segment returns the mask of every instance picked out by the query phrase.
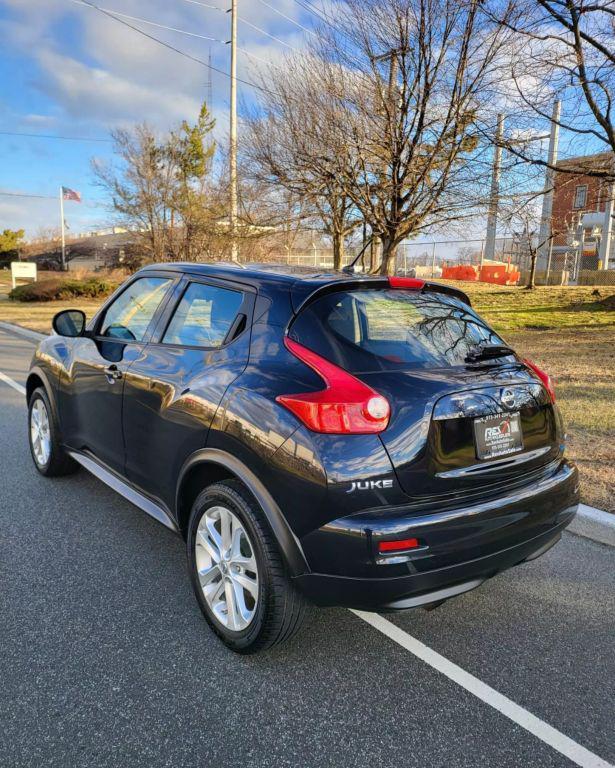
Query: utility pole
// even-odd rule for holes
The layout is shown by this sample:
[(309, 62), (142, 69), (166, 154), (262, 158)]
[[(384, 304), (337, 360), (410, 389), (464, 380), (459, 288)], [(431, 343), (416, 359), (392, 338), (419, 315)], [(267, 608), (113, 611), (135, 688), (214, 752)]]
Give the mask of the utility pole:
[(546, 169), (539, 236), (539, 244), (537, 262), (542, 266), (547, 262), (547, 274), (550, 270), (550, 266), (553, 238), (551, 229), (555, 174), (554, 166), (557, 161), (558, 151), (559, 123), (561, 111), (561, 100), (556, 100), (553, 107), (548, 154), (548, 165)]
[[(397, 114), (399, 102), (399, 96), (397, 90), (397, 68), (398, 64), (397, 57), (399, 54), (404, 53), (405, 48), (399, 48), (395, 49), (391, 49), (387, 52), (379, 55), (370, 57), (373, 64), (389, 60), (389, 74), (387, 98), (388, 104), (388, 108), (390, 139), (395, 143), (397, 135)], [(370, 256), (370, 271), (376, 271), (375, 262), (374, 240), (372, 244)], [(397, 264), (397, 256), (396, 254), (393, 269), (395, 271)], [(383, 239), (378, 238), (376, 243), (381, 244)], [(383, 111), (387, 111), (383, 98)], [(385, 266), (381, 259), (380, 270)], [(379, 73), (377, 78), (380, 80)]]
[[(493, 260), (495, 255), (495, 245), (499, 197), (499, 184), (502, 150), (503, 127), (504, 119), (503, 114), (499, 114), (497, 120), (497, 126), (494, 145), (494, 157), (493, 162), (487, 227), (484, 254), (484, 258)], [(483, 256), (481, 253), (481, 268), (483, 263)]]
[(612, 221), (614, 209), (614, 205), (615, 185), (611, 183), (607, 187), (607, 199), (605, 205), (605, 211), (600, 242), (599, 258), (601, 262), (601, 266), (603, 270), (609, 270), (609, 260), (612, 238)]
[(388, 60), (390, 64), (389, 72), (388, 91), (388, 99), (390, 108), (394, 111), (397, 103), (397, 99), (393, 100), (394, 94), (394, 90), (396, 85), (397, 75), (397, 56), (401, 51), (403, 49), (392, 49), (385, 53), (371, 57), (372, 63), (377, 63)]
[(231, 242), (231, 261), (238, 261), (238, 249), (236, 232), (238, 207), (237, 157), (237, 81), (236, 77), (237, 71), (237, 0), (231, 0), (231, 57), (230, 76), (231, 80), (230, 87), (230, 220)]

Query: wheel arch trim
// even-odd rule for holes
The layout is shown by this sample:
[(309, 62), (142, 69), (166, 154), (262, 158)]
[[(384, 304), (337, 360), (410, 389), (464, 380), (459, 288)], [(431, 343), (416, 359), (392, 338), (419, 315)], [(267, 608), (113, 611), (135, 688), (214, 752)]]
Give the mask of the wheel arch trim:
[(176, 516), (180, 508), (180, 499), (183, 483), (188, 473), (198, 465), (215, 464), (224, 468), (237, 477), (247, 488), (259, 503), (270, 525), (285, 560), (293, 577), (311, 572), (300, 543), (288, 524), (280, 508), (263, 483), (243, 462), (233, 455), (225, 451), (214, 448), (206, 448), (197, 451), (186, 460), (180, 471), (176, 491), (175, 508)]
[(41, 366), (35, 365), (29, 370), (26, 382), (26, 396), (29, 402), (29, 392), (37, 387), (32, 388), (30, 383), (34, 377), (40, 379), (42, 383), (53, 410), (53, 414), (57, 421), (58, 418), (58, 413), (55, 392), (48, 375)]

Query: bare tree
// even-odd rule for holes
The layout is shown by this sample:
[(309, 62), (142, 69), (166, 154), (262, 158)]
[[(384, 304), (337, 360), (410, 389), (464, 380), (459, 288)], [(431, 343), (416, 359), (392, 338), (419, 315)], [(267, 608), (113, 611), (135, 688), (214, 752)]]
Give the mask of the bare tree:
[(470, 264), (479, 263), (481, 256), (481, 248), (473, 245), (462, 245), (457, 250), (456, 257), (458, 262)]
[[(558, 121), (560, 127), (573, 134), (577, 141), (584, 138), (589, 145), (615, 154), (615, 129), (613, 118), (615, 91), (615, 3), (611, 0), (512, 0), (502, 15), (488, 5), (484, 11), (513, 31), (517, 37), (519, 55), (511, 63), (511, 75), (518, 98), (531, 125), (538, 118), (551, 119), (554, 99), (562, 100), (562, 115)], [(578, 163), (557, 169), (563, 173), (589, 175), (612, 180), (615, 176), (615, 167), (612, 156), (607, 155), (600, 161), (579, 159)], [(534, 153), (531, 144), (524, 145), (516, 143), (506, 145), (512, 154), (523, 161), (528, 161), (540, 166), (550, 167), (548, 160), (541, 156), (539, 147)]]
[(516, 236), (520, 255), (525, 255), (529, 264), (528, 280), (525, 287), (530, 291), (536, 287), (536, 271), (538, 255), (545, 246), (549, 247), (557, 233), (551, 230), (547, 236), (541, 239), (540, 232), (541, 210), (536, 196), (531, 196), (521, 202), (511, 203), (508, 207), (504, 206), (501, 212), (501, 219)]
[[(23, 248), (23, 255), (26, 259), (35, 258), (48, 262), (51, 268), (61, 270), (63, 261), (62, 258), (62, 240), (60, 227), (41, 226), (37, 230), (35, 237), (30, 240)], [(77, 252), (73, 249), (73, 244), (77, 241), (69, 236), (65, 237), (65, 263), (72, 261), (77, 256)]]
[(207, 243), (225, 227), (219, 222), (225, 215), (225, 201), (221, 198), (219, 185), (212, 174), (212, 164), (215, 148), (209, 137), (214, 125), (204, 104), (195, 124), (191, 125), (185, 122), (159, 139), (150, 127), (143, 123), (132, 130), (118, 130), (112, 133), (117, 162), (109, 165), (93, 164), (95, 178), (110, 196), (113, 210), (125, 226), (138, 236), (150, 260), (155, 261), (187, 259), (195, 260), (207, 253)]
[[(319, 140), (305, 149), (322, 179), (329, 173), (367, 222), (382, 246), (381, 273), (389, 273), (394, 265), (397, 247), (404, 239), (469, 214), (485, 197), (480, 178), (488, 163), (482, 160), (481, 132), (477, 128), (480, 107), (493, 93), (504, 49), (512, 33), (482, 13), (477, 0), (348, 0), (345, 14), (332, 26), (322, 28), (301, 71), (301, 81), (311, 81), (314, 92), (326, 94), (318, 104)], [(300, 96), (293, 92), (287, 96), (288, 110), (296, 108)]]
[[(304, 219), (319, 219), (325, 232), (332, 238), (334, 268), (339, 270), (343, 266), (345, 240), (361, 223), (356, 208), (327, 158), (337, 148), (331, 143), (334, 135), (327, 127), (326, 121), (331, 109), (331, 90), (320, 77), (314, 77), (312, 67), (320, 64), (310, 56), (298, 55), (287, 61), (284, 67), (271, 67), (262, 80), (270, 84), (263, 90), (261, 108), (248, 119), (244, 155), (244, 168), (249, 176), (261, 183), (284, 189), (300, 202)], [(273, 195), (284, 204), (288, 197)]]

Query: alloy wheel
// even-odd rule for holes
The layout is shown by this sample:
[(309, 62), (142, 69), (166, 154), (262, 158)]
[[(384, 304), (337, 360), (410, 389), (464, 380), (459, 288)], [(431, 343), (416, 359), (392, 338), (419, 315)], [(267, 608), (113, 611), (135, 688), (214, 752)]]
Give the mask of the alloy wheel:
[(241, 631), (250, 624), (256, 612), (259, 595), (259, 577), (254, 548), (245, 528), (237, 516), (226, 507), (214, 506), (206, 510), (199, 523), (195, 541), (195, 559), (199, 582), (206, 601), (213, 615), (220, 624), (228, 630)]
[(30, 414), (30, 434), (32, 447), (36, 463), (41, 467), (45, 466), (49, 460), (51, 449), (51, 435), (49, 417), (45, 403), (41, 398), (37, 398), (32, 407)]

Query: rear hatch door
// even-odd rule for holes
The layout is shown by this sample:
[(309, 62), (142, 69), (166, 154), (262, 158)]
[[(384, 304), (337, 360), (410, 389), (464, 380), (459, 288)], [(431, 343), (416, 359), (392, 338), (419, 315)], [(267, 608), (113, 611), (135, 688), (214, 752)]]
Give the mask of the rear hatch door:
[(557, 416), (550, 398), (544, 387), (520, 364), (487, 370), (401, 372), (382, 374), (368, 374), (360, 377), (388, 398), (392, 408), (389, 426), (380, 436), (393, 464), (402, 489), (415, 499), (452, 500), (461, 495), (490, 494), (504, 483), (515, 484), (526, 481), (538, 470), (553, 461), (560, 454), (560, 439)]
[(292, 338), (361, 379), (387, 398), (391, 407), (390, 425), (379, 435), (392, 461), (402, 489), (415, 499), (455, 502), (461, 495), (480, 496), (529, 479), (561, 454), (561, 425), (550, 396), (536, 376), (508, 349), (491, 359), (476, 359), (476, 348), (504, 346), (504, 341), (462, 300), (433, 291), (407, 290), (378, 285), (331, 288), (306, 303), (289, 329)]

